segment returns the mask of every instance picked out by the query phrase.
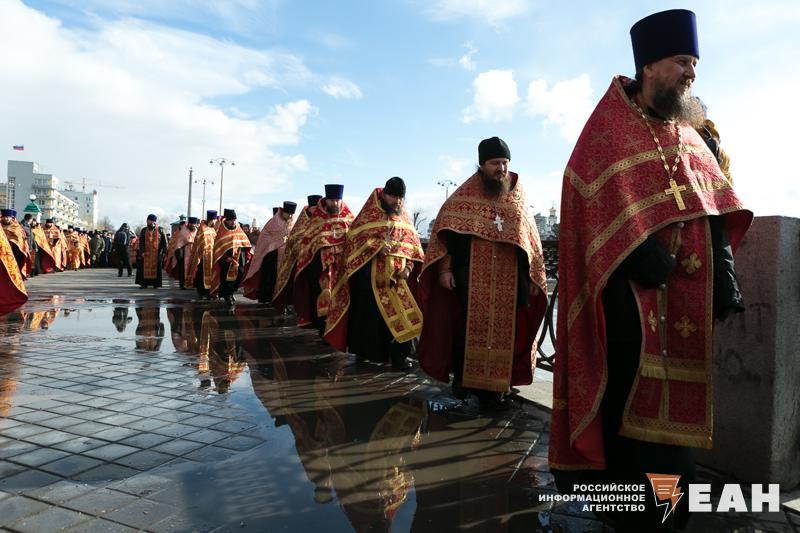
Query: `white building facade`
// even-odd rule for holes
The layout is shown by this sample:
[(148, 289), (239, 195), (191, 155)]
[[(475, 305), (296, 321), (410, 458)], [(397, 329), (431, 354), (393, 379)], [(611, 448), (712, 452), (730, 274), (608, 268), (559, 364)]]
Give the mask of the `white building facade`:
[(8, 160), (7, 182), (0, 185), (6, 191), (5, 206), (16, 210), (20, 216), (28, 202), (31, 194), (36, 196), (36, 202), (42, 211), (42, 220), (53, 219), (59, 226), (64, 227), (68, 225), (87, 227), (87, 218), (82, 216), (84, 210), (78, 202), (70, 198), (58, 189), (59, 179), (51, 174), (46, 174), (41, 172), (38, 164), (34, 162)]

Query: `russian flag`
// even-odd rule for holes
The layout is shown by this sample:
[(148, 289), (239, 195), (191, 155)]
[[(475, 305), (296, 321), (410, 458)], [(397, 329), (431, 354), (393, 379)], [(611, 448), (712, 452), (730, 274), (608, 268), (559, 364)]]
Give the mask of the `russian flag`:
[(13, 148), (14, 150), (23, 151), (24, 149), (24, 145), (14, 145)]

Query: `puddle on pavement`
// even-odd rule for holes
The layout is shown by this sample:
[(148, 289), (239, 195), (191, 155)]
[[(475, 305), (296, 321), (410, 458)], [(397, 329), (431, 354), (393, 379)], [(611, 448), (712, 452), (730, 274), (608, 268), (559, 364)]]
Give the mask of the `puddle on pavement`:
[(194, 527), (260, 530), (389, 531), (447, 531), (456, 528), (479, 531), (548, 531), (560, 518), (537, 500), (539, 492), (553, 492), (552, 478), (546, 470), (546, 446), (538, 442), (544, 423), (518, 409), (495, 416), (482, 416), (472, 403), (457, 402), (422, 375), (392, 373), (373, 365), (357, 365), (350, 355), (330, 352), (310, 331), (276, 325), (276, 317), (256, 306), (241, 306), (230, 312), (218, 306), (112, 303), (96, 307), (60, 307), (38, 312), (13, 313), (0, 318), (0, 356), (6, 359), (0, 367), (0, 392), (6, 405), (14, 404), (14, 365), (18, 375), (25, 365), (25, 351), (34, 346), (37, 352), (71, 338), (83, 343), (88, 351), (110, 345), (148, 357), (154, 366), (160, 358), (183, 361), (179, 366), (197, 368), (193, 380), (177, 376), (175, 386), (193, 389), (198, 402), (213, 395), (217, 405), (242, 409), (254, 427), (241, 435), (263, 439), (264, 444), (234, 453), (218, 447), (219, 457), (203, 462), (177, 460), (140, 475), (163, 481)]

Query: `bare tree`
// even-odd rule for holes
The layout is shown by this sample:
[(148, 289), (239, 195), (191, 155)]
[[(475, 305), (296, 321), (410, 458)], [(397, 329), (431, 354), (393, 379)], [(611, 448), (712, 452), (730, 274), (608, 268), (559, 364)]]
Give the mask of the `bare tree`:
[(423, 216), (422, 217), (422, 212), (417, 210), (418, 211), (413, 211), (412, 216), (412, 222), (414, 227), (418, 234), (420, 233), (420, 228), (422, 224), (428, 218)]
[(98, 223), (97, 225), (97, 229), (100, 229), (106, 231), (110, 231), (115, 229), (114, 224), (113, 226), (112, 222), (108, 216), (104, 216)]

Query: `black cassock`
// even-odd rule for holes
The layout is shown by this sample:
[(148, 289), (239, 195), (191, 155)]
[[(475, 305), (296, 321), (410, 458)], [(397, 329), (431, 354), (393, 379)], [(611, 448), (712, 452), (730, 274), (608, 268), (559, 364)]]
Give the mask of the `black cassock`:
[(278, 250), (276, 249), (268, 253), (263, 259), (261, 269), (260, 276), (261, 276), (258, 295), (258, 301), (261, 303), (267, 303), (271, 302), (276, 283), (278, 263)]
[(359, 358), (378, 362), (395, 361), (402, 361), (411, 353), (412, 341), (400, 343), (396, 342), (383, 317), (377, 305), (371, 282), (371, 269), (372, 261), (370, 261), (351, 276), (349, 280), (351, 301), (348, 313), (348, 349)]
[(233, 294), (238, 288), (244, 276), (246, 257), (246, 248), (239, 248), (239, 260), (236, 279), (233, 281), (227, 281), (227, 276), (231, 263), (228, 263), (225, 259), (232, 256), (233, 249), (229, 249), (218, 263), (220, 268), (220, 278), (219, 297), (224, 298)]

